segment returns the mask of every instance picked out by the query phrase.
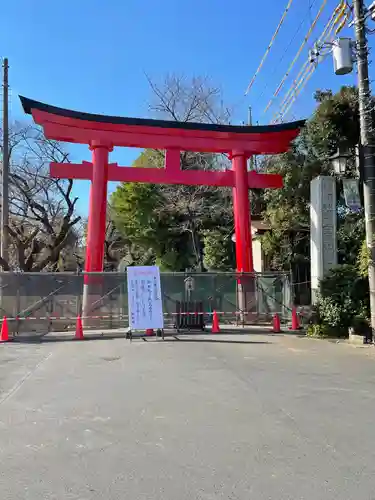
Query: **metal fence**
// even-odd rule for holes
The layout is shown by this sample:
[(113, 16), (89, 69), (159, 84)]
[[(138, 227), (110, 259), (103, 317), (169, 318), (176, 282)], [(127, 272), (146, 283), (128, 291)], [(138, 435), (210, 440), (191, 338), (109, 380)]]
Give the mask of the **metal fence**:
[[(16, 334), (24, 333), (42, 335), (52, 331), (73, 330), (78, 315), (82, 315), (83, 289), (84, 283), (90, 279), (93, 285), (90, 289), (90, 310), (83, 313), (88, 326), (110, 329), (128, 327), (128, 305), (126, 273), (97, 273), (93, 274), (49, 273), (0, 273), (1, 316), (7, 316), (11, 331)], [(175, 326), (178, 309), (183, 304), (192, 303), (199, 303), (200, 310), (204, 314), (206, 323), (210, 323), (212, 313), (215, 309), (220, 316), (220, 321), (228, 324), (269, 321), (276, 312), (283, 318), (288, 318), (291, 310), (291, 285), (288, 275), (272, 273), (252, 274), (224, 273), (161, 273), (161, 284), (166, 328)]]

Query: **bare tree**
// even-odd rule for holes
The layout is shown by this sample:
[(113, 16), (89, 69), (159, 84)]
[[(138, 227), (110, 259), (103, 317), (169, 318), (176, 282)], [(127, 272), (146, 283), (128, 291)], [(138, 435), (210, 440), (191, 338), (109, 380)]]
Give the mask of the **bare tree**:
[(154, 99), (150, 105), (150, 110), (161, 118), (184, 122), (213, 123), (228, 123), (230, 116), (230, 110), (224, 106), (221, 91), (218, 87), (212, 85), (207, 78), (196, 77), (189, 79), (183, 76), (173, 75), (168, 75), (161, 85), (154, 83), (148, 75), (147, 78), (154, 95)]
[(117, 269), (123, 257), (126, 253), (127, 249), (127, 243), (122, 237), (117, 230), (110, 216), (110, 207), (108, 207), (107, 212), (107, 217), (105, 238), (104, 247), (104, 265), (105, 269), (113, 271)]
[(81, 218), (76, 213), (76, 203), (78, 198), (73, 197), (72, 193), (73, 181), (54, 179), (49, 176), (49, 162), (69, 162), (69, 155), (58, 142), (45, 139), (42, 133), (37, 127), (29, 126), (23, 127), (16, 124), (10, 135), (10, 218), (8, 230), (10, 241), (10, 259), (6, 262), (0, 255), (0, 263), (4, 270), (18, 269), (24, 271), (58, 270), (61, 257), (68, 247), (73, 248), (78, 238), (78, 224)]
[[(231, 193), (229, 189), (204, 186), (174, 186), (161, 186), (163, 202), (154, 209), (165, 217), (173, 213), (173, 218), (176, 222), (175, 232), (188, 232), (191, 237), (191, 245), (198, 269), (203, 271), (203, 250), (202, 246), (203, 232), (207, 229), (225, 225), (231, 226), (233, 218)], [(213, 123), (229, 123), (230, 112), (223, 104), (222, 94), (219, 88), (211, 85), (208, 79), (202, 78), (194, 78), (190, 80), (176, 75), (168, 75), (161, 85), (157, 85), (148, 77), (149, 83), (155, 97), (150, 105), (150, 111), (157, 117), (184, 122)], [(221, 155), (206, 153), (184, 152), (181, 155), (181, 169), (186, 170), (223, 170), (228, 168), (228, 160), (225, 155)], [(159, 152), (162, 158), (165, 152)]]

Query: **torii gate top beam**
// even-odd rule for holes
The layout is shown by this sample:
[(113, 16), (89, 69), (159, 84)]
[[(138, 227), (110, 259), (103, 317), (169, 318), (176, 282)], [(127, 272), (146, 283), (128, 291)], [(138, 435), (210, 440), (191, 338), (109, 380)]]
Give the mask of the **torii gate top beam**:
[(104, 143), (112, 146), (118, 146), (161, 149), (177, 149), (181, 151), (209, 152), (214, 153), (231, 153), (235, 151), (243, 151), (246, 155), (277, 154), (285, 152), (290, 148), (290, 142), (296, 138), (305, 121), (298, 121), (284, 124), (261, 126), (244, 126), (183, 122), (121, 117), (85, 113), (52, 106), (20, 96), (24, 111), (33, 116), (35, 122), (43, 127), (45, 136), (50, 139), (81, 144)]

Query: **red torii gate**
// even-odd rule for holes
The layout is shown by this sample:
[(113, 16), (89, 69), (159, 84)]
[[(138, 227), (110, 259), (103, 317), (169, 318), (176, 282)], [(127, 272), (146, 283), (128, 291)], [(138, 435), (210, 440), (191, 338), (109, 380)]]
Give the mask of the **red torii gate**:
[[(286, 152), (304, 124), (304, 121), (265, 126), (234, 126), (120, 117), (84, 113), (52, 106), (20, 96), (24, 111), (32, 115), (35, 122), (43, 127), (46, 138), (67, 142), (87, 144), (92, 152), (92, 161), (79, 164), (51, 163), (50, 172), (52, 177), (91, 180), (89, 215), (85, 267), (85, 272), (99, 272), (103, 270), (108, 181), (195, 185), (228, 186), (233, 188), (237, 271), (242, 272), (253, 272), (251, 221), (248, 192), (249, 188), (282, 188), (282, 176), (275, 174), (261, 174), (254, 171), (247, 172), (247, 159), (253, 155), (277, 154)], [(120, 166), (116, 163), (109, 163), (109, 154), (115, 146), (161, 149), (166, 151), (164, 168), (130, 168)], [(232, 162), (232, 170), (220, 171), (181, 171), (180, 160), (180, 151), (227, 153)]]

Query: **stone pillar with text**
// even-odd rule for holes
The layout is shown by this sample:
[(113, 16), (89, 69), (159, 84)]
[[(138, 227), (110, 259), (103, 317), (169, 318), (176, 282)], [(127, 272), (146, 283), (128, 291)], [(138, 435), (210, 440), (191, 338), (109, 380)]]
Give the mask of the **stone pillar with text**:
[(335, 177), (327, 176), (319, 176), (311, 181), (310, 188), (310, 233), (311, 283), (312, 303), (316, 303), (319, 286), (319, 282), (327, 272), (331, 268), (337, 264), (337, 214), (336, 191), (336, 181)]

